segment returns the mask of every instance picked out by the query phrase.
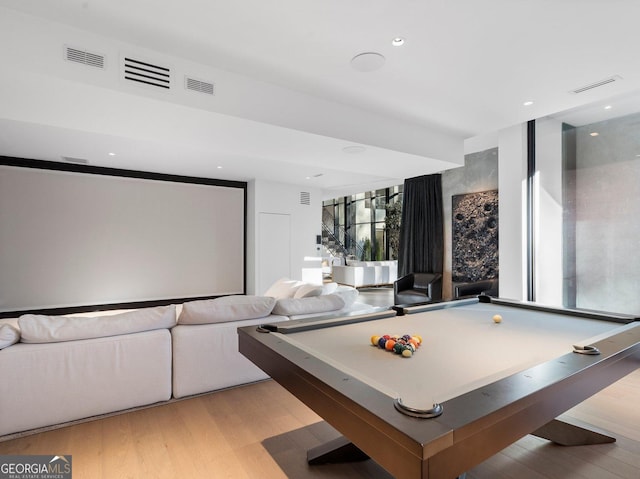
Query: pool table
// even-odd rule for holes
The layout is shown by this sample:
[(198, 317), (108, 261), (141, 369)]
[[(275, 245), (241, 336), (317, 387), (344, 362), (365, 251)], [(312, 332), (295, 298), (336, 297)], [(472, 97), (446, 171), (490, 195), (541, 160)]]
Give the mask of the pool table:
[[(544, 307), (535, 304), (485, 297), (379, 311), (368, 315), (295, 321), (238, 329), (240, 351), (341, 433), (344, 437), (308, 453), (309, 463), (336, 462), (347, 457), (372, 458), (397, 478), (455, 478), (527, 434), (534, 434), (564, 445), (610, 442), (616, 439), (555, 419), (556, 417), (640, 366), (640, 323), (636, 317)], [(372, 344), (370, 337), (387, 335), (421, 335), (422, 343), (411, 357), (402, 357)], [(501, 322), (494, 321), (494, 315), (501, 315)]]

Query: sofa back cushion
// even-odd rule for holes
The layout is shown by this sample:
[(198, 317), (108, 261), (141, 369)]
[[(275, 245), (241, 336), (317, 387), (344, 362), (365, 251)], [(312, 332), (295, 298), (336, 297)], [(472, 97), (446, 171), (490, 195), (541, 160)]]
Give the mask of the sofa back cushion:
[(6, 322), (0, 322), (0, 349), (2, 349), (12, 345), (18, 342), (20, 338), (20, 333), (18, 328), (13, 325)]
[(21, 316), (18, 321), (22, 343), (44, 343), (59, 342), (121, 335), (159, 329), (167, 329), (176, 325), (176, 318), (175, 305), (136, 310), (119, 314), (94, 317), (80, 317), (52, 316), (29, 314)]
[(339, 285), (335, 282), (329, 282), (327, 283), (323, 283), (322, 288), (322, 295), (332, 294), (333, 293), (338, 289)]
[(302, 284), (296, 291), (293, 296), (293, 298), (301, 298), (319, 296), (323, 294), (323, 286), (314, 284)]
[(318, 313), (322, 313), (339, 310), (345, 308), (345, 300), (340, 296), (336, 294), (325, 295), (301, 298), (285, 298), (277, 300), (273, 313), (277, 315), (290, 316)]
[(259, 296), (232, 295), (208, 300), (201, 300), (183, 303), (182, 311), (178, 319), (178, 324), (205, 324), (227, 322), (254, 319), (269, 316), (274, 308), (276, 301), (275, 297)]

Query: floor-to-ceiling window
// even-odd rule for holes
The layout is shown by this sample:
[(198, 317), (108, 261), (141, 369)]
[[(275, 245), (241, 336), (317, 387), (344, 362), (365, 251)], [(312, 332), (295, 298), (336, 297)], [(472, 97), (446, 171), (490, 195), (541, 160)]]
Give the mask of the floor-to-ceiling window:
[(640, 295), (637, 288), (640, 283), (640, 151), (640, 97), (626, 96), (540, 120), (541, 127), (536, 129), (537, 189), (538, 218), (536, 236), (538, 301), (570, 307), (634, 314), (640, 313)]
[(323, 242), (333, 254), (367, 261), (393, 259), (397, 256), (392, 236), (395, 234), (393, 226), (387, 227), (387, 219), (389, 208), (401, 208), (402, 200), (402, 184), (389, 188), (364, 192), (349, 196), (328, 200), (323, 203)]

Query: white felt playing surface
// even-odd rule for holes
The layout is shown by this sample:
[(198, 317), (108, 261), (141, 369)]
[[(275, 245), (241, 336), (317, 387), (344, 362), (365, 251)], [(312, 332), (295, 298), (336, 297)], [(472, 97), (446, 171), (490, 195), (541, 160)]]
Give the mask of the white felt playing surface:
[[(315, 357), (367, 383), (393, 397), (400, 397), (406, 406), (429, 409), (434, 403), (438, 403), (566, 354), (572, 354), (573, 345), (587, 345), (624, 329), (637, 326), (549, 313), (532, 312), (528, 310), (491, 304), (477, 303), (469, 306), (449, 308), (327, 328), (280, 335), (283, 339), (310, 353)], [(410, 359), (371, 345), (371, 335), (421, 335), (423, 344)], [(498, 324), (493, 321), (494, 314), (502, 315), (502, 322)]]

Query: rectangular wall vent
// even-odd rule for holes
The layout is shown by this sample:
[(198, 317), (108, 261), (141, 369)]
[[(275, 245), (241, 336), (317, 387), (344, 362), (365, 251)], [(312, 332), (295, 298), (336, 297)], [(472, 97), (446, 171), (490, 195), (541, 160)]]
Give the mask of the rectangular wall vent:
[(300, 192), (300, 204), (303, 205), (310, 205), (311, 201), (309, 192)]
[(185, 89), (189, 90), (210, 95), (214, 95), (214, 83), (201, 80), (185, 76)]
[(64, 48), (64, 55), (66, 60), (69, 61), (82, 64), (93, 67), (104, 69), (105, 67), (105, 57), (99, 54), (86, 51), (81, 49), (75, 48), (65, 45)]
[(614, 76), (601, 80), (600, 81), (571, 90), (571, 93), (578, 94), (610, 83), (621, 80), (623, 78), (615, 74)]
[(127, 80), (165, 89), (170, 89), (171, 85), (171, 72), (169, 68), (160, 66), (126, 57), (124, 59), (124, 78)]

